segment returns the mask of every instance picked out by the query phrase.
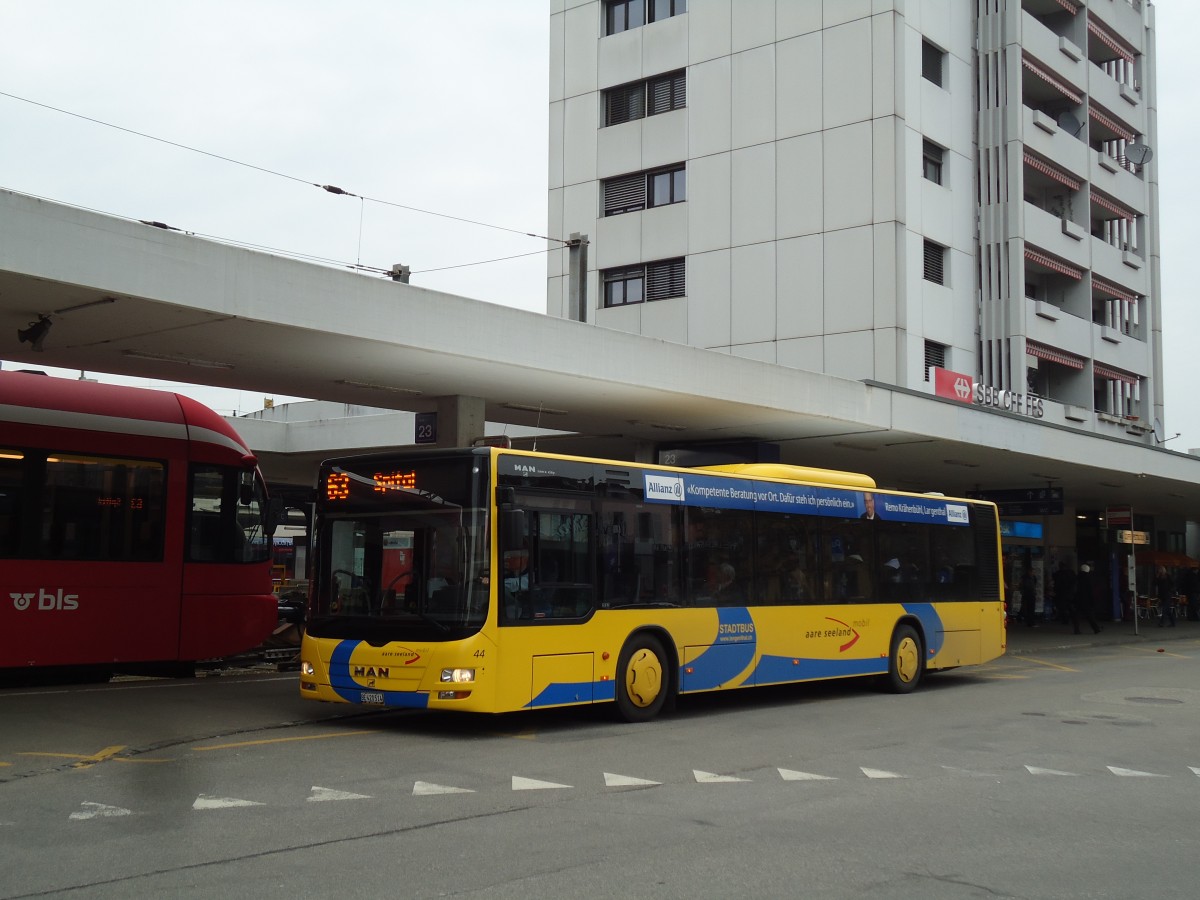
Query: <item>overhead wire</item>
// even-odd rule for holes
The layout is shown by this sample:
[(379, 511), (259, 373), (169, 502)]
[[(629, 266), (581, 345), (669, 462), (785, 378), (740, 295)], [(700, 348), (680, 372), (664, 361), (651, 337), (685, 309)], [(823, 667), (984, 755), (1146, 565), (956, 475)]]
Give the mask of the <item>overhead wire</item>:
[[(490, 223), (352, 192), (331, 184), (324, 184), (153, 135), (0, 90), (1, 96), (132, 135), (256, 171), (320, 189), (328, 193), (360, 199), (360, 203), (369, 202), (413, 212), (557, 243), (563, 246), (571, 246), (572, 241)], [(559, 248), (545, 248), (537, 251), (494, 259), (420, 270), (425, 273), (475, 266), (544, 253)], [(234, 240), (190, 232), (184, 232), (215, 240), (315, 260), (321, 258), (248, 244)], [(361, 259), (350, 267), (390, 274), (390, 270), (361, 265)], [(170, 230), (183, 230), (156, 221), (138, 220), (145, 224)], [(360, 253), (362, 236), (362, 209), (360, 205), (359, 241)], [(338, 265), (348, 265), (337, 260)]]

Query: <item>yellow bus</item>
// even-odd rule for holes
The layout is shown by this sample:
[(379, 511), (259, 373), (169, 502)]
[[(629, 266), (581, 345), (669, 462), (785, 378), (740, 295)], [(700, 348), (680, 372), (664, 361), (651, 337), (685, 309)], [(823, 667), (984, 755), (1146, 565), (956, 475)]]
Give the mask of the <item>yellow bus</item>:
[(605, 702), (628, 721), (649, 720), (684, 694), (852, 676), (873, 676), (895, 693), (913, 690), (925, 672), (987, 662), (1005, 652), (1006, 632), (997, 508), (991, 503), (881, 490), (865, 475), (773, 464), (752, 464), (691, 469), (484, 447), (454, 450), (404, 451), (326, 461), (320, 469), (308, 616), (301, 652), (300, 694), (307, 699), (358, 704), (492, 713)]

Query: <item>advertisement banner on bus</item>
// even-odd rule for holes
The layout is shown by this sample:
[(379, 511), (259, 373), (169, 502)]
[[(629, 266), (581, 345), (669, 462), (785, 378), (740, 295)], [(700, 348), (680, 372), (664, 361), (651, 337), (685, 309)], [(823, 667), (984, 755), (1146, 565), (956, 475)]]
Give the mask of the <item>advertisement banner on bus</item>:
[(773, 512), (790, 512), (844, 518), (874, 518), (902, 522), (917, 522), (966, 526), (970, 524), (968, 505), (934, 498), (899, 496), (852, 490), (749, 480), (699, 474), (671, 474), (643, 472), (646, 502), (738, 509), (756, 509)]

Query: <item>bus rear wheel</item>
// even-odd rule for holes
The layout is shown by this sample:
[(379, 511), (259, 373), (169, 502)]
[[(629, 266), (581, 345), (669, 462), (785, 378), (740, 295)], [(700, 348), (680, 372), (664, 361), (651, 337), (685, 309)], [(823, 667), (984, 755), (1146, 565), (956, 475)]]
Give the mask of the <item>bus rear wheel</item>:
[(667, 658), (661, 642), (651, 635), (637, 635), (625, 644), (618, 661), (616, 691), (616, 705), (620, 717), (629, 722), (643, 722), (652, 719), (662, 711), (670, 691), (670, 680), (667, 669)]
[(919, 635), (911, 625), (900, 624), (893, 633), (889, 658), (889, 668), (883, 685), (892, 693), (908, 693), (914, 690), (920, 682), (923, 672), (923, 647)]

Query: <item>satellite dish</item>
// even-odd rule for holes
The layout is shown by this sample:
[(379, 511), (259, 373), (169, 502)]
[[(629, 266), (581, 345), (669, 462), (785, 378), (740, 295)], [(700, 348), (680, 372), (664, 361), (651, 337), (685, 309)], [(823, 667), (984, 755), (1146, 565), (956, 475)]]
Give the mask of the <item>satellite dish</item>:
[(1162, 443), (1163, 424), (1160, 418), (1156, 417), (1153, 420), (1153, 432), (1157, 443)]
[(1057, 119), (1058, 127), (1076, 137), (1082, 129), (1082, 123), (1078, 120), (1074, 114), (1069, 111), (1064, 111)]
[(1140, 166), (1144, 165), (1150, 161), (1153, 156), (1153, 152), (1151, 148), (1144, 144), (1138, 143), (1134, 143), (1127, 146), (1125, 152), (1126, 158), (1135, 165)]

